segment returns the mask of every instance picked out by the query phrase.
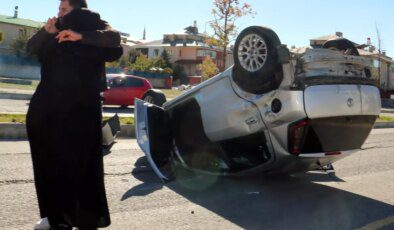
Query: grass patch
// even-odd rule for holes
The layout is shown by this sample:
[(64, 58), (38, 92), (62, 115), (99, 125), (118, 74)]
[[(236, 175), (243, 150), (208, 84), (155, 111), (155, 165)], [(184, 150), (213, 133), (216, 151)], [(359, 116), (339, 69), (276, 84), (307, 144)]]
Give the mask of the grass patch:
[(0, 114), (0, 123), (25, 123), (26, 121), (26, 115), (24, 114)]
[(394, 122), (394, 116), (379, 116), (378, 121), (379, 122)]
[[(134, 117), (119, 117), (120, 123), (122, 125), (134, 125)], [(103, 121), (105, 121), (109, 119), (111, 117), (106, 116), (104, 118), (103, 116)]]
[(6, 83), (0, 82), (0, 88), (11, 89), (15, 89), (30, 90), (34, 90), (36, 89), (39, 82), (38, 80), (32, 80), (32, 84), (30, 85), (26, 85), (10, 83)]
[[(24, 114), (0, 114), (0, 123), (21, 123), (25, 124), (26, 122), (26, 115)], [(120, 124), (123, 125), (134, 125), (134, 117), (120, 117)], [(394, 122), (394, 116), (379, 116), (377, 122)], [(103, 121), (107, 120), (111, 117), (107, 116), (103, 116)]]
[(170, 99), (174, 98), (183, 93), (184, 91), (175, 90), (169, 89), (160, 89), (165, 95), (168, 101), (168, 99)]
[[(0, 123), (20, 123), (25, 124), (26, 122), (26, 115), (24, 114), (0, 114)], [(134, 117), (120, 117), (120, 124), (123, 125), (133, 125), (134, 123)], [(102, 121), (107, 120), (111, 117), (107, 116), (104, 116)]]

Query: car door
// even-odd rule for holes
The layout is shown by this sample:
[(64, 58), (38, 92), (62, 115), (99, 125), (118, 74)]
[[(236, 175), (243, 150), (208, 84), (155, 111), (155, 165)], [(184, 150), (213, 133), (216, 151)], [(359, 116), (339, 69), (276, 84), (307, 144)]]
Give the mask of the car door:
[(135, 101), (135, 125), (137, 142), (145, 154), (148, 161), (154, 171), (161, 180), (166, 181), (170, 180), (172, 176), (165, 169), (165, 167), (172, 163), (170, 156), (172, 149), (172, 136), (168, 113), (162, 108), (141, 100), (137, 99)]
[(116, 77), (110, 80), (108, 85), (109, 89), (108, 90), (104, 92), (105, 104), (114, 105), (123, 105), (125, 96), (124, 95), (125, 81), (123, 78), (119, 77)]
[(132, 77), (128, 77), (127, 79), (126, 77), (125, 88), (125, 97), (124, 99), (128, 106), (129, 105), (133, 105), (134, 103), (134, 99), (137, 98), (141, 98), (145, 90), (144, 83), (142, 80), (142, 79)]

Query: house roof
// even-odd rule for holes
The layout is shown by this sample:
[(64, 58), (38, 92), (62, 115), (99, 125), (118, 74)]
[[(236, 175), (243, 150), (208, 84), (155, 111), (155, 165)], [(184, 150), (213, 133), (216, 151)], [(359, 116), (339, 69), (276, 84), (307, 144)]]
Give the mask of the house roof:
[(16, 18), (9, 16), (4, 15), (0, 15), (0, 23), (4, 23), (16, 25), (29, 27), (36, 28), (42, 27), (44, 24), (44, 23), (31, 20), (30, 19)]
[[(182, 43), (177, 43), (174, 45), (169, 44), (171, 43), (165, 43), (163, 39), (159, 40), (157, 40), (145, 43), (135, 45), (134, 48), (140, 48), (159, 47), (169, 47), (173, 46), (178, 47), (182, 47), (185, 45)], [(208, 46), (208, 45), (201, 42), (193, 41), (194, 42), (190, 42), (186, 43), (186, 47), (201, 47), (212, 48)]]
[(163, 44), (163, 40), (153, 40), (155, 41), (145, 42), (147, 43), (137, 44), (132, 47), (134, 48), (143, 48), (156, 47), (169, 46), (169, 44)]

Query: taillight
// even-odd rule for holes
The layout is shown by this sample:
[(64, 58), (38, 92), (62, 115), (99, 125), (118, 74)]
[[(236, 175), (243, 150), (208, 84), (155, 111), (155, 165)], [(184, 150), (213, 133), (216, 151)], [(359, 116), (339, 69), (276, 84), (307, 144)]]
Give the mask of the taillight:
[(309, 124), (309, 120), (305, 119), (291, 125), (289, 129), (289, 150), (291, 154), (298, 156), (301, 152), (304, 144), (308, 129)]

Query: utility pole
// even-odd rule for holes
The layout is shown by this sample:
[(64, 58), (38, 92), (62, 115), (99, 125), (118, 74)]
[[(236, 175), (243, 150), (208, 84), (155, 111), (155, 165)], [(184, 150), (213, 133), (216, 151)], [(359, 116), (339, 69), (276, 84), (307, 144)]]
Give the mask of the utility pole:
[[(378, 76), (379, 86), (381, 83), (381, 41), (380, 32), (376, 23), (375, 24), (377, 34), (378, 44)], [(384, 89), (383, 89), (384, 91), (386, 90)]]

